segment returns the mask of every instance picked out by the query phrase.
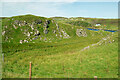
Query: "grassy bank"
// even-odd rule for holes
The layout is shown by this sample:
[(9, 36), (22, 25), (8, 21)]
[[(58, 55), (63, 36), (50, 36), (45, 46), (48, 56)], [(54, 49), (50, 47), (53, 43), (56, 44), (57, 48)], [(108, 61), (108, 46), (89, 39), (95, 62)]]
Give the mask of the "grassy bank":
[[(59, 41), (52, 43), (45, 43), (25, 44), (27, 45), (23, 44), (21, 45), (21, 49), (20, 47), (12, 48), (18, 51), (15, 51), (13, 50), (8, 53), (6, 51), (5, 60), (3, 73), (3, 77), (7, 77), (7, 78), (11, 77), (16, 78), (16, 77), (23, 78), (23, 77), (27, 78), (29, 74), (29, 63), (31, 60), (32, 64), (32, 77), (35, 78), (58, 78), (68, 77), (83, 78), (94, 78), (92, 77), (97, 76), (100, 78), (113, 78), (117, 77), (118, 65), (118, 57), (117, 50), (118, 52), (117, 38), (113, 37), (111, 37), (112, 41), (114, 38), (115, 42), (111, 43), (104, 43), (100, 45), (92, 46), (88, 49), (81, 51), (84, 47), (89, 46), (98, 42), (102, 39), (101, 38), (99, 35), (98, 37), (96, 36), (97, 37), (84, 38), (64, 39), (66, 40)], [(31, 44), (31, 48), (27, 47)], [(20, 49), (22, 50), (17, 50)], [(88, 41), (89, 39), (89, 43)]]

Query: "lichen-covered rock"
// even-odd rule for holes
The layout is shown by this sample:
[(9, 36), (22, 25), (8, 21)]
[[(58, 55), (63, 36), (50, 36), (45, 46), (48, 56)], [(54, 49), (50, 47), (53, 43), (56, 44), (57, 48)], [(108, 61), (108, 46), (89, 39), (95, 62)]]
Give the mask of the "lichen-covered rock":
[(24, 40), (24, 44), (25, 42), (29, 43), (28, 42), (27, 40)]
[(50, 20), (47, 20), (47, 24), (50, 24)]
[(59, 26), (56, 22), (57, 31), (59, 28)]
[(34, 40), (38, 39), (38, 37), (37, 35), (35, 38), (32, 39)]
[(29, 24), (25, 21), (23, 22), (25, 26), (26, 25)]
[(80, 37), (83, 36), (83, 37), (87, 37), (86, 31), (82, 29), (77, 29), (76, 31), (76, 35)]
[(62, 29), (63, 37), (64, 38), (70, 38), (70, 36), (63, 30)]
[(40, 34), (40, 33), (37, 29), (37, 32), (35, 32), (35, 36), (39, 36)]
[(60, 37), (63, 37), (61, 34)]
[(20, 40), (20, 44), (24, 43), (23, 42), (23, 40)]
[(4, 36), (6, 31), (3, 31), (2, 34), (2, 36)]
[(56, 32), (56, 30), (53, 30), (54, 35)]
[(58, 36), (57, 33), (56, 36)]
[(8, 37), (6, 35), (5, 40), (6, 41), (8, 41)]
[(17, 29), (17, 26), (13, 25), (14, 28)]
[(34, 29), (34, 25), (33, 22), (30, 26), (33, 31)]
[(84, 48), (81, 50), (85, 50), (90, 48), (90, 46), (88, 46)]
[(49, 28), (48, 24), (46, 23), (45, 22), (43, 27), (45, 28)]
[(33, 34), (33, 32), (30, 32), (30, 34)]
[(8, 28), (6, 25), (5, 28)]
[(45, 34), (49, 33), (48, 32), (47, 28), (45, 28), (44, 31)]
[(35, 23), (37, 24), (41, 24), (42, 22), (42, 20), (36, 20)]
[(52, 20), (52, 23), (54, 23), (54, 20)]
[(17, 25), (21, 22), (19, 20), (15, 20), (14, 23), (15, 24)]
[(44, 22), (44, 26), (42, 27), (46, 28), (49, 28), (48, 24), (50, 24), (50, 20), (46, 20), (46, 22)]
[(30, 33), (28, 31), (27, 36), (30, 37)]

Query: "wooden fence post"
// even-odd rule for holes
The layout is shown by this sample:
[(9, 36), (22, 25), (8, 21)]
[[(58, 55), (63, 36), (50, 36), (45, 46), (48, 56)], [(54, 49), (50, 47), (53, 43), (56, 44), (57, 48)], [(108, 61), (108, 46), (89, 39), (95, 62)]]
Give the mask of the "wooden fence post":
[(97, 80), (97, 76), (94, 76), (95, 80)]
[(31, 65), (32, 63), (30, 61), (29, 70), (29, 80), (31, 80), (31, 74), (32, 70), (31, 69)]
[(2, 55), (3, 63), (4, 61), (4, 52)]

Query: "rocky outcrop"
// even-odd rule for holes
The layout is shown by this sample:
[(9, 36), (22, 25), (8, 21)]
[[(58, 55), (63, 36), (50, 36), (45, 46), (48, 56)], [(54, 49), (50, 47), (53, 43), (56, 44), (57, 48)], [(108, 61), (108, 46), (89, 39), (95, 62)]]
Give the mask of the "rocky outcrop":
[(41, 24), (42, 22), (42, 20), (36, 20), (35, 23), (37, 24)]
[(50, 24), (51, 21), (49, 20), (47, 20), (47, 24)]
[(57, 30), (59, 30), (59, 27), (57, 23), (56, 24)]
[(48, 32), (47, 28), (44, 29), (44, 34), (47, 34)]
[(41, 35), (39, 34), (41, 33), (37, 30), (34, 35), (37, 36)]
[[(67, 32), (71, 33), (70, 32), (66, 30), (71, 30), (63, 27), (65, 25), (61, 25), (61, 23), (56, 23), (58, 22), (53, 19), (45, 18), (38, 18), (38, 17), (34, 19), (29, 17), (27, 17), (23, 19), (21, 18), (12, 18), (11, 23), (10, 22), (11, 26), (7, 25), (4, 25), (2, 35), (4, 36), (4, 40), (18, 41), (20, 44), (30, 42), (34, 42), (32, 41), (37, 40), (49, 42), (50, 41), (51, 43), (52, 39), (54, 41), (55, 39), (70, 38), (70, 36)], [(86, 36), (86, 32), (83, 30), (78, 30), (77, 29), (76, 34), (78, 34), (78, 36)], [(16, 37), (16, 38), (13, 36), (10, 36), (14, 34), (8, 35), (8, 38), (6, 35), (9, 31), (14, 33), (19, 36), (19, 35), (24, 37), (19, 38), (21, 37)], [(73, 25), (72, 27), (69, 27), (73, 29), (74, 29)], [(11, 39), (11, 37), (15, 38), (13, 39)], [(30, 18), (31, 20), (28, 19)], [(50, 35), (45, 35), (48, 34)], [(19, 39), (16, 39), (17, 38)]]
[(32, 25), (29, 25), (33, 31), (34, 29), (34, 23), (30, 24)]
[(53, 30), (54, 35), (56, 32), (56, 30)]
[(45, 21), (43, 28), (44, 28), (44, 32), (43, 30), (44, 34), (48, 34), (49, 30), (48, 32), (49, 25), (47, 24), (50, 24), (50, 20), (46, 20), (46, 23)]
[(70, 38), (70, 36), (63, 30), (62, 29), (63, 37), (64, 38)]
[(14, 24), (19, 25), (20, 21), (19, 20), (15, 20), (14, 23)]
[(17, 29), (17, 26), (13, 25), (14, 29)]
[(83, 36), (83, 37), (87, 37), (87, 34), (85, 30), (81, 29), (77, 29), (76, 31), (76, 35), (80, 37)]
[(28, 24), (27, 21), (25, 21), (15, 20), (14, 23), (14, 25), (17, 25), (21, 27), (22, 26), (24, 26)]
[(38, 37), (37, 35), (35, 38), (32, 39), (34, 40), (38, 39)]

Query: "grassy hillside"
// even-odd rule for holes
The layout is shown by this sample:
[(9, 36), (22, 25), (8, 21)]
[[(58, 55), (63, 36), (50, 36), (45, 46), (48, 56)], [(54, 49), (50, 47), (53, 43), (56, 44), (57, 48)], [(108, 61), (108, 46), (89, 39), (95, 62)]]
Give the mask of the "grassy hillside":
[[(88, 30), (87, 28), (97, 28), (93, 27), (96, 23), (101, 22), (101, 25), (99, 28), (104, 29), (117, 30), (117, 24), (111, 24), (109, 23), (116, 22), (116, 20), (112, 19), (105, 20), (107, 22), (102, 22), (104, 19), (102, 21), (99, 19), (95, 19), (89, 18), (91, 19), (83, 18), (70, 18), (58, 17), (46, 18), (37, 16), (29, 15), (24, 15), (22, 16), (17, 16), (8, 18), (4, 18), (2, 21), (2, 34), (3, 42), (2, 44), (4, 56), (3, 71), (3, 77), (6, 78), (28, 78), (29, 76), (29, 63), (32, 62), (32, 78), (72, 78), (93, 78), (94, 76), (98, 76), (98, 78), (117, 78), (118, 74), (118, 44), (117, 46), (118, 40), (118, 32), (108, 32), (103, 30), (97, 31)], [(103, 25), (108, 25), (111, 27), (108, 27), (104, 28)], [(92, 21), (97, 21), (93, 25)]]
[[(108, 29), (117, 30), (118, 28), (118, 19), (109, 19), (95, 18), (85, 18), (79, 17), (81, 18), (77, 17), (79, 18), (73, 18), (73, 20), (74, 20), (78, 21), (76, 20), (81, 21), (85, 21), (91, 24), (93, 28), (97, 28)], [(100, 24), (102, 26), (95, 26), (96, 24)]]

